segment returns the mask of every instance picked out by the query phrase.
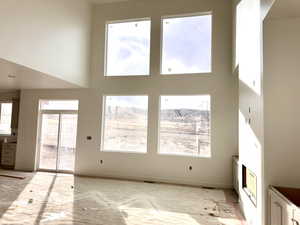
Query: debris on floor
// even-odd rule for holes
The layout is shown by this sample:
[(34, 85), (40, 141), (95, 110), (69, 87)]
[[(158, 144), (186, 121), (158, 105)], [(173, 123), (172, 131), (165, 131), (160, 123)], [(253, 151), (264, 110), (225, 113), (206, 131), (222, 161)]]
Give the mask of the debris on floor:
[(20, 225), (18, 224), (34, 225), (38, 224), (49, 225), (61, 224), (66, 225), (80, 224), (93, 225), (176, 225), (197, 225), (201, 224), (206, 225), (241, 225), (242, 223), (235, 207), (235, 199), (229, 202), (227, 196), (226, 191), (218, 189), (206, 189), (194, 187), (160, 184), (155, 185), (142, 182), (136, 182), (107, 179), (88, 178), (72, 176), (63, 176), (44, 173), (34, 173), (24, 175), (27, 179), (11, 179), (8, 177), (0, 177), (0, 224)]

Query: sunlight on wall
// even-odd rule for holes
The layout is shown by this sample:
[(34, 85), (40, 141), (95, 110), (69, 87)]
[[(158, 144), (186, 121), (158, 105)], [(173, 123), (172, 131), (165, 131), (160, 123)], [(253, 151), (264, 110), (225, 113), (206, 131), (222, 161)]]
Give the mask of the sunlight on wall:
[(261, 94), (261, 42), (260, 31), (261, 27), (260, 12), (260, 6), (259, 1), (247, 0), (242, 0), (236, 8), (237, 21), (236, 26), (236, 60), (239, 64), (239, 79), (252, 89), (253, 91), (259, 95)]
[[(240, 101), (239, 105), (240, 109), (239, 114), (239, 152), (240, 164), (245, 166), (257, 175), (257, 203), (255, 206), (240, 184), (239, 190), (241, 201), (240, 203), (246, 218), (249, 225), (261, 225), (264, 218), (264, 203), (262, 200), (264, 195), (263, 188), (263, 154), (262, 150), (263, 130), (262, 126), (263, 120), (263, 112), (261, 106), (262, 98), (261, 94), (262, 62), (262, 32), (261, 9), (261, 1), (253, 0), (240, 0), (235, 9), (236, 13), (236, 38), (235, 42), (237, 59), (239, 70), (240, 89), (239, 91)], [(242, 172), (240, 168), (239, 179), (242, 180)], [(244, 84), (250, 88), (243, 88)], [(249, 108), (249, 113), (247, 112)]]
[(249, 124), (246, 122), (248, 118), (247, 119), (239, 109), (239, 133), (240, 137), (239, 146), (240, 149), (245, 149), (246, 151), (256, 153), (254, 154), (248, 154), (247, 161), (253, 167), (257, 167), (258, 161), (257, 156), (260, 155), (261, 151), (261, 144), (259, 140)]

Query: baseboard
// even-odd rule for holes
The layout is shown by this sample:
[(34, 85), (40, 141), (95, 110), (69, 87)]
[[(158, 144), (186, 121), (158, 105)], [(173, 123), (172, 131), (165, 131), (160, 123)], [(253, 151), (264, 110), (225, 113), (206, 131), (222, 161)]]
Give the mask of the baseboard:
[(85, 177), (97, 178), (112, 179), (143, 182), (147, 181), (151, 182), (168, 184), (181, 185), (187, 186), (202, 187), (210, 187), (220, 189), (232, 189), (234, 185), (228, 184), (214, 183), (210, 183), (198, 181), (196, 182), (192, 182), (189, 180), (185, 180), (173, 178), (171, 179), (161, 178), (150, 176), (130, 176), (117, 174), (109, 173), (103, 173), (95, 175), (96, 174), (80, 173), (75, 173), (76, 176)]

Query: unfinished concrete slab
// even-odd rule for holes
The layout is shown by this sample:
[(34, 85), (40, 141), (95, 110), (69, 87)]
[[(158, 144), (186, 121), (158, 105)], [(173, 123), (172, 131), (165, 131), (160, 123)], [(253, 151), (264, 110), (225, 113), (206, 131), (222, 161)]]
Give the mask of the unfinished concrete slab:
[(0, 224), (24, 224), (28, 225), (47, 224), (78, 225), (76, 224), (123, 225), (242, 225), (243, 221), (237, 208), (237, 200), (230, 190), (211, 189), (163, 184), (148, 183), (105, 179), (79, 177), (71, 175), (43, 173), (24, 173), (1, 171), (0, 169), (0, 174), (25, 176), (25, 179), (17, 179), (7, 176), (0, 176)]

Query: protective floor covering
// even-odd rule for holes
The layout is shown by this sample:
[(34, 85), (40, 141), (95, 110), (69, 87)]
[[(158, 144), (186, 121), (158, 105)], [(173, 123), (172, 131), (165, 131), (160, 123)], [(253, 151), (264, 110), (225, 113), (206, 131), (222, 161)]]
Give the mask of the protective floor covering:
[(41, 224), (50, 225), (97, 225), (193, 225), (239, 225), (243, 224), (237, 208), (237, 204), (236, 199), (230, 191), (162, 184), (156, 184), (108, 179), (86, 178), (67, 175), (58, 175), (46, 173), (23, 173), (9, 172), (5, 171), (6, 174), (13, 174), (27, 176), (23, 180), (6, 177), (0, 177), (0, 225), (16, 224), (25, 225), (36, 225)]

